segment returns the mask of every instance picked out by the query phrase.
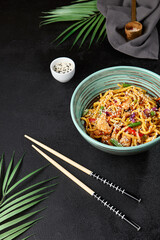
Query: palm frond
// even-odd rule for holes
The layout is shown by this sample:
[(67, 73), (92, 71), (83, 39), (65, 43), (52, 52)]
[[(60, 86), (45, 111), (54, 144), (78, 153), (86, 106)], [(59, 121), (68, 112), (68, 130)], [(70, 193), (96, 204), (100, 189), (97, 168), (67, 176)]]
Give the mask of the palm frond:
[(74, 4), (72, 4), (68, 6), (63, 6), (59, 8), (57, 8), (48, 12), (44, 12), (42, 13), (46, 15), (41, 17), (44, 19), (40, 24), (40, 25), (44, 25), (49, 23), (69, 21), (78, 21), (88, 17), (98, 11), (96, 4), (96, 0), (91, 0), (89, 1), (84, 1), (78, 2), (80, 1), (75, 1)]
[(8, 180), (11, 169), (12, 166), (15, 153), (14, 151), (10, 162), (7, 169), (3, 183), (2, 190), (2, 194), (4, 195), (6, 191), (7, 185)]
[(104, 24), (101, 30), (97, 39), (97, 43), (98, 42), (100, 38), (104, 35), (103, 40), (106, 36), (106, 26)]
[[(1, 223), (18, 214), (21, 213), (26, 210), (30, 208), (40, 202), (47, 198), (47, 197), (41, 199), (36, 201), (34, 201), (32, 200), (36, 198), (37, 197), (33, 197), (31, 198), (30, 198), (24, 201), (19, 204), (16, 204), (12, 207), (8, 209), (0, 214), (0, 223)], [(40, 197), (39, 195), (38, 198)]]
[(19, 166), (20, 166), (24, 156), (24, 154), (20, 159), (15, 167), (10, 175), (10, 176), (7, 183), (6, 191), (7, 191), (10, 184), (16, 173), (19, 168)]
[[(24, 195), (20, 196), (20, 197), (15, 199), (7, 204), (6, 204), (2, 206), (1, 205), (0, 212), (0, 217), (1, 215), (1, 211), (2, 213), (5, 209), (9, 210), (9, 209), (12, 205), (16, 204), (21, 201), (24, 200), (29, 197), (34, 195), (35, 194), (36, 194), (50, 187), (52, 187), (56, 185), (57, 184), (51, 184), (53, 185), (43, 187), (30, 192)], [(38, 196), (42, 196), (49, 193), (45, 192), (45, 193), (38, 195), (36, 195), (36, 197)], [(54, 191), (53, 189), (52, 191)]]
[(31, 234), (33, 235), (30, 235), (22, 239), (22, 240), (26, 240), (33, 236), (35, 234)]
[[(105, 19), (103, 15), (98, 11), (97, 6), (97, 0), (78, 0), (73, 2), (73, 4), (67, 6), (63, 6), (47, 12), (43, 12), (44, 16), (42, 16), (43, 20), (41, 21), (40, 26), (41, 26), (57, 22), (77, 22), (75, 23), (74, 23), (60, 34), (55, 40), (59, 40), (59, 44), (57, 45), (61, 44), (72, 35), (76, 32), (80, 31), (79, 32), (76, 37), (72, 45), (72, 48), (82, 37), (81, 43), (79, 47), (81, 47), (85, 41), (88, 36), (92, 33), (90, 42), (89, 47), (91, 46), (93, 42), (97, 35), (97, 42), (99, 41), (101, 37), (104, 32), (105, 23)], [(106, 32), (105, 35), (106, 37)], [(62, 38), (61, 40), (59, 39)]]
[(61, 38), (59, 37), (65, 34), (63, 33), (67, 33), (59, 43), (58, 45), (62, 43), (63, 42), (75, 32), (85, 24), (85, 21), (79, 21), (78, 23), (74, 24), (70, 27), (68, 28), (72, 30), (68, 32), (68, 29), (64, 30), (66, 31), (61, 33), (63, 34), (59, 34), (61, 35), (57, 38)]
[(2, 154), (0, 162), (0, 180), (1, 178), (2, 172), (2, 168), (4, 156), (4, 154)]
[(20, 235), (25, 232), (33, 226), (34, 224), (31, 225), (22, 229), (18, 231), (6, 238), (3, 239), (5, 240), (12, 240), (19, 236)]
[(37, 183), (26, 188), (18, 192), (17, 192), (9, 197), (10, 198), (5, 199), (1, 204), (1, 207), (12, 199), (25, 192), (33, 188), (39, 186), (37, 185), (41, 185), (50, 181), (56, 178), (57, 177), (53, 177), (53, 178), (48, 179)]
[(30, 173), (23, 178), (21, 179), (9, 188), (7, 192), (5, 193), (5, 197), (6, 196), (14, 189), (20, 184), (24, 181), (29, 178), (35, 174), (39, 172), (45, 168), (47, 167), (45, 166), (43, 167), (42, 167), (38, 169), (33, 172)]
[(39, 218), (39, 219), (27, 222), (27, 223), (22, 224), (17, 227), (15, 227), (15, 228), (5, 232), (6, 233), (1, 234), (1, 239), (4, 239), (13, 234), (14, 234), (19, 231), (27, 227), (32, 225), (37, 222), (41, 219), (43, 218)]
[(91, 38), (90, 45), (90, 47), (92, 43), (95, 38), (95, 37), (98, 32), (100, 27), (104, 20), (104, 16), (101, 14), (99, 14), (99, 15), (94, 23), (95, 28), (93, 32)]
[[(8, 197), (8, 194), (16, 188), (17, 186), (22, 184), (26, 180), (37, 173), (43, 170), (46, 166), (40, 168), (28, 174), (24, 177), (11, 185), (15, 176), (19, 169), (24, 156), (22, 156), (16, 165), (12, 170), (14, 159), (14, 152), (9, 163), (5, 174), (3, 179), (1, 178), (2, 181), (1, 188), (2, 195), (0, 203), (0, 240), (11, 240), (16, 238), (23, 233), (29, 229), (41, 219), (40, 218), (26, 222), (27, 219), (31, 217), (44, 210), (44, 208), (33, 212), (27, 213), (25, 212), (27, 211), (46, 199), (50, 193), (54, 191), (54, 189), (47, 191), (49, 188), (53, 188), (56, 184), (52, 184), (42, 187), (42, 185), (54, 179), (56, 177), (41, 181), (23, 189), (19, 191)], [(0, 176), (2, 169), (4, 156), (2, 155), (0, 162)], [(23, 239), (28, 239), (30, 236), (27, 237)]]

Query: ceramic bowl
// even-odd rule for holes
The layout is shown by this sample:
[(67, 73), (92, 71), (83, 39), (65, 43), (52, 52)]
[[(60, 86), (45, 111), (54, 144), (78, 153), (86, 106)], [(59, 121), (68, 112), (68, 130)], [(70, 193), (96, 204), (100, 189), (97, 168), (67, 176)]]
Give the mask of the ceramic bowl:
[(51, 73), (54, 78), (58, 81), (62, 83), (69, 82), (67, 81), (71, 80), (75, 73), (75, 64), (73, 60), (67, 57), (59, 57), (61, 58), (57, 58), (51, 62), (50, 67)]
[(117, 84), (125, 83), (129, 83), (129, 84), (138, 86), (146, 90), (154, 97), (160, 97), (160, 76), (148, 70), (142, 68), (126, 66), (120, 66), (114, 67), (104, 69), (96, 72), (92, 74), (86, 78), (78, 85), (73, 94), (71, 100), (70, 106), (71, 116), (74, 124), (77, 129), (84, 139), (94, 147), (103, 151), (109, 153), (116, 155), (133, 155), (148, 150), (156, 144), (160, 143), (160, 137), (159, 137), (152, 141), (138, 146), (128, 147), (118, 147), (107, 145), (96, 140), (91, 138), (86, 132), (84, 127), (81, 121), (81, 117), (83, 112), (94, 100), (99, 94), (99, 93), (104, 92), (110, 89), (117, 88)]

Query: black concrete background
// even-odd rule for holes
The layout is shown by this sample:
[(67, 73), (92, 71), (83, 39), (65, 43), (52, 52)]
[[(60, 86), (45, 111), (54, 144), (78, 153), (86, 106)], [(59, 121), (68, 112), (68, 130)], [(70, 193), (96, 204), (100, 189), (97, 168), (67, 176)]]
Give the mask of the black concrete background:
[[(88, 49), (89, 39), (80, 50), (77, 46), (70, 50), (72, 40), (68, 40), (59, 46), (52, 42), (70, 23), (58, 23), (39, 28), (41, 12), (53, 9), (59, 6), (70, 4), (67, 0), (52, 1), (48, 0), (43, 1), (7, 0), (1, 0), (0, 5), (0, 129), (0, 153), (5, 153), (5, 162), (7, 166), (14, 149), (16, 153), (15, 162), (26, 152), (19, 178), (36, 169), (46, 164), (46, 160), (41, 157), (31, 147), (31, 143), (23, 138), (25, 133), (53, 148), (90, 169), (99, 173), (123, 187), (130, 192), (142, 198), (142, 203), (138, 204), (115, 192), (74, 168), (58, 160), (66, 168), (81, 180), (109, 201), (142, 227), (141, 231), (138, 232), (106, 209), (51, 165), (40, 174), (25, 183), (29, 184), (54, 176), (60, 176), (55, 182), (59, 182), (55, 192), (51, 194), (47, 200), (33, 210), (48, 206), (48, 208), (36, 216), (43, 216), (42, 220), (19, 238), (20, 239), (31, 234), (36, 234), (30, 239), (43, 240), (84, 240), (155, 240), (160, 239), (160, 228), (159, 224), (160, 218), (160, 158), (159, 144), (147, 152), (136, 156), (120, 157), (107, 154), (92, 147), (80, 136), (73, 124), (70, 115), (70, 102), (73, 91), (82, 80), (90, 74), (98, 70), (111, 66), (128, 65), (146, 68), (160, 74), (160, 61), (155, 60), (137, 59), (118, 52), (112, 48), (106, 39), (101, 43), (94, 43), (92, 47)], [(52, 78), (49, 67), (51, 60), (61, 56), (67, 56), (72, 58), (76, 65), (76, 72), (74, 78), (66, 84), (61, 84)]]

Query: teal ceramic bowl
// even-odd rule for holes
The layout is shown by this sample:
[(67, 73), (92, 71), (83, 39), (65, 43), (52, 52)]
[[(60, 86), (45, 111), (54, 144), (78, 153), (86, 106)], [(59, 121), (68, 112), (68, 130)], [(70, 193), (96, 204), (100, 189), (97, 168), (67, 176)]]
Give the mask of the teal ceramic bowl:
[(160, 97), (160, 76), (152, 72), (142, 68), (126, 66), (120, 66), (114, 67), (104, 69), (96, 72), (92, 74), (86, 78), (78, 85), (73, 94), (71, 100), (70, 108), (71, 114), (72, 119), (75, 126), (84, 139), (93, 146), (98, 149), (111, 154), (118, 155), (133, 155), (148, 150), (156, 144), (160, 143), (160, 137), (159, 137), (152, 141), (138, 146), (128, 147), (118, 147), (107, 145), (91, 138), (86, 132), (84, 127), (81, 121), (81, 117), (83, 112), (93, 101), (99, 94), (99, 93), (107, 91), (107, 90), (117, 88), (117, 84), (127, 83), (138, 86), (148, 91), (148, 93), (154, 97)]

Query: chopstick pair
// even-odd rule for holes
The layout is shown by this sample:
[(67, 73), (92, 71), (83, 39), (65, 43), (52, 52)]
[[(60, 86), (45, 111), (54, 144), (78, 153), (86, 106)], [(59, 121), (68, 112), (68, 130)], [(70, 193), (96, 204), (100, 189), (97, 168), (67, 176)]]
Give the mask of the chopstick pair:
[[(32, 145), (33, 148), (41, 155), (45, 158), (53, 165), (68, 177), (83, 189), (89, 194), (99, 201), (106, 207), (111, 211), (121, 218), (123, 220), (124, 220), (139, 231), (141, 228), (140, 226), (127, 218), (124, 213), (121, 212), (112, 205), (106, 200), (104, 199), (94, 191), (82, 182), (68, 171), (42, 151), (38, 148), (36, 146)], [(23, 136), (39, 146), (58, 157), (68, 163), (87, 174), (92, 177), (98, 180), (104, 184), (106, 184), (110, 187), (119, 192), (139, 202), (141, 201), (141, 200), (126, 192), (125, 189), (122, 189), (118, 186), (104, 178), (81, 165), (75, 162), (67, 157), (36, 140), (26, 135)]]

